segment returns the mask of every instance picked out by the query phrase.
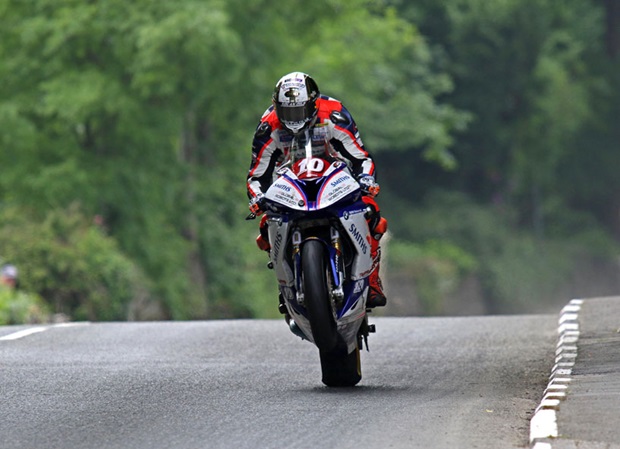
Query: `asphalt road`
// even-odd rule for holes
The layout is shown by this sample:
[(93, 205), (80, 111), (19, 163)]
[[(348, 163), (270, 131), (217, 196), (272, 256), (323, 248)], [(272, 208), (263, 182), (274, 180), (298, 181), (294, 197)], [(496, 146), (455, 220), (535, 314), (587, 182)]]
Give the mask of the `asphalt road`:
[(370, 351), (362, 354), (363, 380), (356, 388), (332, 389), (322, 386), (316, 348), (291, 334), (282, 321), (241, 320), (233, 321), (79, 324), (70, 326), (0, 327), (0, 448), (335, 448), (527, 448), (530, 418), (542, 395), (554, 358), (557, 319), (555, 315), (454, 318), (374, 318), (378, 332), (370, 337)]

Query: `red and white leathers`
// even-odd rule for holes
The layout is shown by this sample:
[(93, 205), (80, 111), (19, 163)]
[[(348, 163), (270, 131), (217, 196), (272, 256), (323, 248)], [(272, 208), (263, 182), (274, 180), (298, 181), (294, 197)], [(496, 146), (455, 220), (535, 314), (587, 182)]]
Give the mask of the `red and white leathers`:
[[(367, 175), (376, 177), (374, 160), (365, 149), (355, 122), (350, 114), (340, 101), (322, 94), (316, 101), (317, 114), (309, 127), (309, 134), (312, 141), (313, 154), (324, 155), (341, 160), (347, 163), (353, 174), (357, 178)], [(261, 196), (273, 182), (275, 173), (282, 162), (288, 159), (294, 136), (281, 125), (273, 105), (264, 113), (254, 135), (252, 147), (252, 160), (247, 179), (248, 196), (251, 201)], [(380, 217), (379, 207), (372, 196), (364, 196), (363, 200), (376, 212), (369, 218), (369, 224), (373, 235), (371, 249), (376, 266), (370, 277), (371, 292), (368, 302), (369, 306), (385, 305), (385, 299), (378, 274), (379, 270), (380, 256), (379, 240), (387, 228), (387, 221)], [(270, 249), (265, 227), (267, 221), (261, 220), (261, 234), (257, 239), (258, 246), (265, 251)]]
[[(316, 100), (317, 112), (316, 117), (309, 128), (313, 142), (313, 149), (320, 153), (326, 153), (348, 163), (355, 177), (365, 174), (375, 176), (375, 166), (373, 160), (365, 150), (355, 123), (352, 117), (339, 100), (322, 95)], [(247, 180), (247, 186), (250, 199), (266, 191), (273, 181), (273, 175), (275, 170), (288, 154), (291, 149), (293, 135), (282, 127), (272, 105), (264, 113), (255, 133), (252, 148), (252, 161)]]

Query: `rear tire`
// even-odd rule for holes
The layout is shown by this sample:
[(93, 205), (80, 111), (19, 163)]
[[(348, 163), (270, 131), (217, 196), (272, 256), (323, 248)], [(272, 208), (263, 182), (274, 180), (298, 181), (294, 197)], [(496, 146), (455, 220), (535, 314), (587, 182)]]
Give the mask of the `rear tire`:
[(328, 292), (326, 270), (326, 255), (324, 245), (319, 240), (309, 240), (302, 246), (301, 255), (302, 277), (305, 305), (312, 331), (314, 342), (321, 352), (329, 352), (335, 349), (339, 341), (336, 324)]

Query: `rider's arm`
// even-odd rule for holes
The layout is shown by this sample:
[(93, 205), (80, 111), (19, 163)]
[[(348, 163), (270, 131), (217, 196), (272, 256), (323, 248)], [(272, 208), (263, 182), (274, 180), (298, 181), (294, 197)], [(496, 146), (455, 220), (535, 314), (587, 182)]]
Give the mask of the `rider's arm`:
[(251, 199), (265, 192), (271, 184), (273, 180), (273, 173), (278, 160), (281, 155), (281, 151), (277, 145), (277, 130), (274, 130), (274, 123), (271, 116), (276, 114), (268, 110), (257, 127), (253, 140), (252, 147), (252, 160), (247, 177), (247, 183), (248, 197)]
[(353, 173), (357, 178), (361, 175), (367, 175), (376, 176), (374, 162), (372, 158), (366, 150), (360, 137), (356, 123), (346, 108), (340, 102), (340, 108), (330, 112), (329, 119), (332, 124), (332, 138), (330, 142), (334, 148), (338, 152), (351, 163)]

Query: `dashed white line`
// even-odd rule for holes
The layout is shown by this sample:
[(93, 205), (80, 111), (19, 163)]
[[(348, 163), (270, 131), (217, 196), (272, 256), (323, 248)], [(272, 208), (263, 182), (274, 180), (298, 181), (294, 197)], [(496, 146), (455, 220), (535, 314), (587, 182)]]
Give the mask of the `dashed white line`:
[(559, 338), (555, 355), (555, 365), (550, 376), (550, 381), (546, 389), (542, 400), (530, 422), (530, 444), (532, 449), (552, 449), (552, 441), (558, 437), (557, 414), (561, 403), (566, 397), (566, 391), (571, 380), (572, 367), (574, 366), (578, 351), (577, 344), (579, 336), (579, 330), (578, 315), (584, 300), (574, 299), (564, 307), (559, 318), (558, 327)]
[(555, 410), (551, 409), (542, 409), (535, 414), (531, 421), (531, 440), (534, 442), (540, 439), (555, 438), (558, 434)]

